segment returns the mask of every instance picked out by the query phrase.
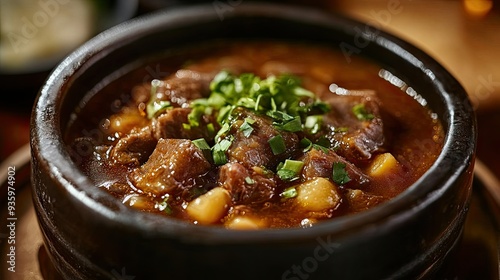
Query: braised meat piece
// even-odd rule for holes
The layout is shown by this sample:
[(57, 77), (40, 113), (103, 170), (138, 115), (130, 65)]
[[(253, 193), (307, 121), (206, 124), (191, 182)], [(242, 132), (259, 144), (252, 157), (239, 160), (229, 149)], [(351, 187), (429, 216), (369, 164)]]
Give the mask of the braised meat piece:
[[(203, 138), (210, 142), (214, 135), (214, 131), (219, 131), (220, 126), (212, 115), (204, 115), (199, 119), (200, 125), (195, 127), (193, 126), (188, 129), (184, 128), (184, 125), (189, 123), (188, 116), (191, 111), (191, 108), (173, 108), (162, 114), (152, 121), (154, 134), (156, 139), (165, 138), (187, 139), (194, 140), (199, 138)], [(209, 130), (207, 127), (208, 123), (213, 125), (213, 130)]]
[(156, 92), (157, 100), (170, 101), (173, 106), (185, 106), (189, 101), (208, 96), (210, 92), (209, 86), (213, 76), (206, 74), (189, 70), (179, 70), (173, 75), (164, 80), (160, 87), (159, 86)]
[[(156, 89), (156, 99), (163, 101), (170, 101), (173, 107), (178, 107), (186, 106), (190, 101), (208, 96), (210, 92), (209, 85), (215, 74), (199, 72), (185, 69), (181, 69), (164, 79)], [(150, 99), (152, 86), (151, 83), (145, 83), (140, 86), (134, 87), (132, 93), (132, 100), (136, 105), (142, 102), (145, 103)]]
[(130, 179), (136, 187), (147, 193), (159, 196), (166, 194), (187, 196), (190, 189), (196, 185), (196, 179), (209, 171), (211, 166), (209, 162), (204, 157), (202, 151), (193, 144), (190, 140), (178, 139), (160, 139), (156, 147), (146, 163), (140, 167), (131, 172)]
[(345, 198), (350, 209), (354, 213), (360, 212), (371, 208), (385, 201), (384, 197), (377, 195), (370, 194), (361, 190), (357, 189), (346, 189)]
[[(379, 110), (379, 102), (374, 92), (368, 91), (357, 91), (356, 94), (340, 95), (333, 95), (324, 101), (330, 105), (331, 111), (323, 117), (324, 125), (329, 128), (318, 134), (323, 135), (333, 143), (339, 145), (338, 149), (336, 152), (352, 162), (356, 163), (370, 159), (374, 153), (382, 151), (385, 143), (384, 128), (383, 122)], [(361, 116), (355, 114), (356, 105)]]
[(304, 166), (302, 170), (302, 177), (304, 181), (319, 177), (331, 178), (333, 170), (333, 163), (340, 162), (345, 164), (345, 169), (351, 181), (349, 181), (345, 186), (361, 186), (369, 182), (369, 178), (361, 170), (351, 163), (331, 150), (326, 153), (316, 149), (312, 149), (306, 153), (302, 159)]
[[(245, 109), (239, 108), (234, 112), (235, 121), (230, 132), (231, 135), (234, 135), (234, 141), (228, 151), (229, 162), (237, 162), (243, 164), (246, 168), (251, 168), (255, 166), (263, 166), (269, 169), (274, 169), (278, 163), (288, 158), (297, 150), (299, 141), (297, 134), (280, 130), (273, 126), (273, 120), (269, 117), (255, 114)], [(282, 154), (274, 155), (272, 150), (268, 141), (277, 135), (281, 135), (285, 144), (286, 149)], [(255, 122), (251, 125), (253, 129), (250, 135), (246, 136), (241, 126), (244, 122), (245, 118), (250, 118)]]
[(124, 137), (118, 140), (118, 141), (111, 151), (110, 156), (112, 163), (117, 164), (125, 165), (134, 167), (138, 167), (146, 161), (151, 154), (155, 148), (157, 142), (153, 135), (152, 131), (150, 126), (145, 126), (139, 130), (131, 132)]
[(219, 184), (230, 192), (234, 205), (243, 204), (248, 204), (261, 203), (269, 200), (274, 197), (275, 194), (276, 182), (273, 176), (268, 176), (262, 173), (260, 168), (247, 169), (242, 164), (236, 163), (228, 163), (220, 167)]

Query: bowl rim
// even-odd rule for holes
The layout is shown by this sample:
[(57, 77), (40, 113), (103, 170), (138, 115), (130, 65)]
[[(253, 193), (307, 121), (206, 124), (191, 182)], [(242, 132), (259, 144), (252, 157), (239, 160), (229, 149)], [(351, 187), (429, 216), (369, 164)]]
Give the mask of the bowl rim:
[[(444, 144), (442, 151), (432, 166), (411, 186), (405, 191), (382, 205), (357, 214), (338, 218), (320, 223), (310, 228), (272, 229), (260, 229), (256, 231), (235, 231), (216, 226), (205, 226), (192, 224), (145, 213), (126, 207), (118, 201), (119, 214), (95, 200), (96, 197), (108, 194), (93, 185), (90, 181), (70, 160), (69, 154), (59, 144), (64, 143), (60, 125), (60, 98), (72, 75), (84, 68), (86, 64), (125, 44), (129, 41), (138, 39), (144, 35), (162, 29), (220, 19), (213, 7), (207, 4), (198, 4), (154, 12), (128, 21), (105, 31), (88, 41), (64, 59), (52, 72), (41, 89), (33, 106), (31, 130), (31, 145), (32, 153), (70, 195), (103, 217), (121, 225), (148, 234), (142, 236), (175, 236), (189, 242), (226, 244), (260, 242), (273, 242), (341, 234), (354, 230), (369, 234), (381, 230), (377, 225), (382, 224), (387, 228), (395, 227), (399, 221), (407, 219), (417, 210), (433, 202), (465, 172), (472, 169), (477, 134), (474, 111), (465, 91), (458, 81), (438, 62), (415, 46), (378, 28), (377, 34), (367, 34), (367, 39), (378, 47), (389, 50), (400, 58), (411, 63), (427, 75), (425, 76), (441, 94), (449, 114), (450, 130), (446, 132)], [(321, 11), (315, 8), (297, 7), (287, 4), (251, 3), (241, 3), (226, 17), (242, 17), (255, 15), (280, 19), (338, 27), (348, 29), (365, 27), (366, 23), (331, 12)]]

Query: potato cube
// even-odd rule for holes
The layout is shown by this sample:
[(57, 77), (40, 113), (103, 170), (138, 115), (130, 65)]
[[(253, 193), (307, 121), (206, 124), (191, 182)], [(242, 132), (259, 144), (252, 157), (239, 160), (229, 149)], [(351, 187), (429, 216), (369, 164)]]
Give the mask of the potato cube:
[(253, 217), (243, 216), (237, 216), (233, 218), (226, 222), (225, 226), (229, 229), (244, 230), (252, 230), (261, 228), (263, 223), (259, 220)]
[(384, 153), (376, 156), (368, 168), (367, 173), (369, 176), (376, 177), (382, 176), (391, 172), (392, 172), (398, 168), (399, 168), (399, 163), (391, 153)]
[(190, 217), (196, 221), (201, 224), (212, 224), (217, 222), (223, 218), (227, 211), (231, 202), (231, 198), (229, 192), (223, 188), (217, 187), (198, 197), (189, 203), (186, 208), (186, 211)]
[(310, 211), (321, 211), (337, 207), (341, 203), (341, 198), (335, 185), (326, 178), (319, 177), (314, 179), (307, 181), (297, 186), (297, 193), (296, 202), (304, 209)]

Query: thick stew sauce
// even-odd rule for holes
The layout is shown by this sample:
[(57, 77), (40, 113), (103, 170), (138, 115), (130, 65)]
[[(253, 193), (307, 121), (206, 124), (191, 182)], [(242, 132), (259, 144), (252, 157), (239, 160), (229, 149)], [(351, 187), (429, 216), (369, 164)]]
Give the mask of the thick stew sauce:
[(295, 227), (310, 227), (321, 221), (370, 209), (398, 195), (419, 178), (434, 162), (443, 144), (443, 131), (436, 115), (425, 106), (425, 101), (411, 88), (389, 72), (370, 62), (358, 57), (346, 59), (342, 53), (322, 46), (272, 42), (220, 42), (166, 54), (116, 78), (111, 77), (95, 87), (93, 94), (75, 110), (66, 138), (73, 159), (97, 186), (133, 208), (197, 224), (222, 226), (232, 229), (249, 229)]

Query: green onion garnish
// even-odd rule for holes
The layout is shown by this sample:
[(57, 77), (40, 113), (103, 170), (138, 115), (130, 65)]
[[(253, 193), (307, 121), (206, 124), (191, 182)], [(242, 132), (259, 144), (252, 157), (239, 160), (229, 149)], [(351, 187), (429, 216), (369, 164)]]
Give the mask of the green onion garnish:
[(299, 175), (302, 170), (304, 163), (301, 161), (295, 160), (291, 160), (287, 159), (284, 163), (280, 163), (277, 168), (277, 174), (280, 179), (286, 181), (291, 181), (295, 180), (299, 178)]
[(358, 120), (363, 121), (372, 120), (374, 117), (374, 115), (370, 113), (367, 112), (364, 104), (363, 103), (359, 103), (352, 108), (352, 111)]
[(199, 138), (201, 139), (192, 140), (192, 143), (201, 150), (204, 155), (207, 159), (211, 158), (211, 149), (209, 145), (204, 138)]
[(227, 163), (228, 161), (226, 154), (226, 152), (233, 142), (226, 139), (224, 139), (219, 142), (216, 143), (212, 149), (212, 153), (214, 162), (217, 165), (222, 165)]
[(285, 189), (284, 189), (280, 196), (287, 199), (296, 197), (298, 194), (298, 193), (295, 187), (289, 187)]
[(283, 137), (279, 134), (275, 136), (268, 140), (268, 142), (274, 155), (278, 155), (286, 151), (286, 146)]
[(251, 134), (254, 129), (252, 126), (255, 122), (256, 121), (250, 118), (245, 118), (244, 122), (243, 123), (240, 127), (240, 130), (243, 132), (244, 136), (248, 138)]

